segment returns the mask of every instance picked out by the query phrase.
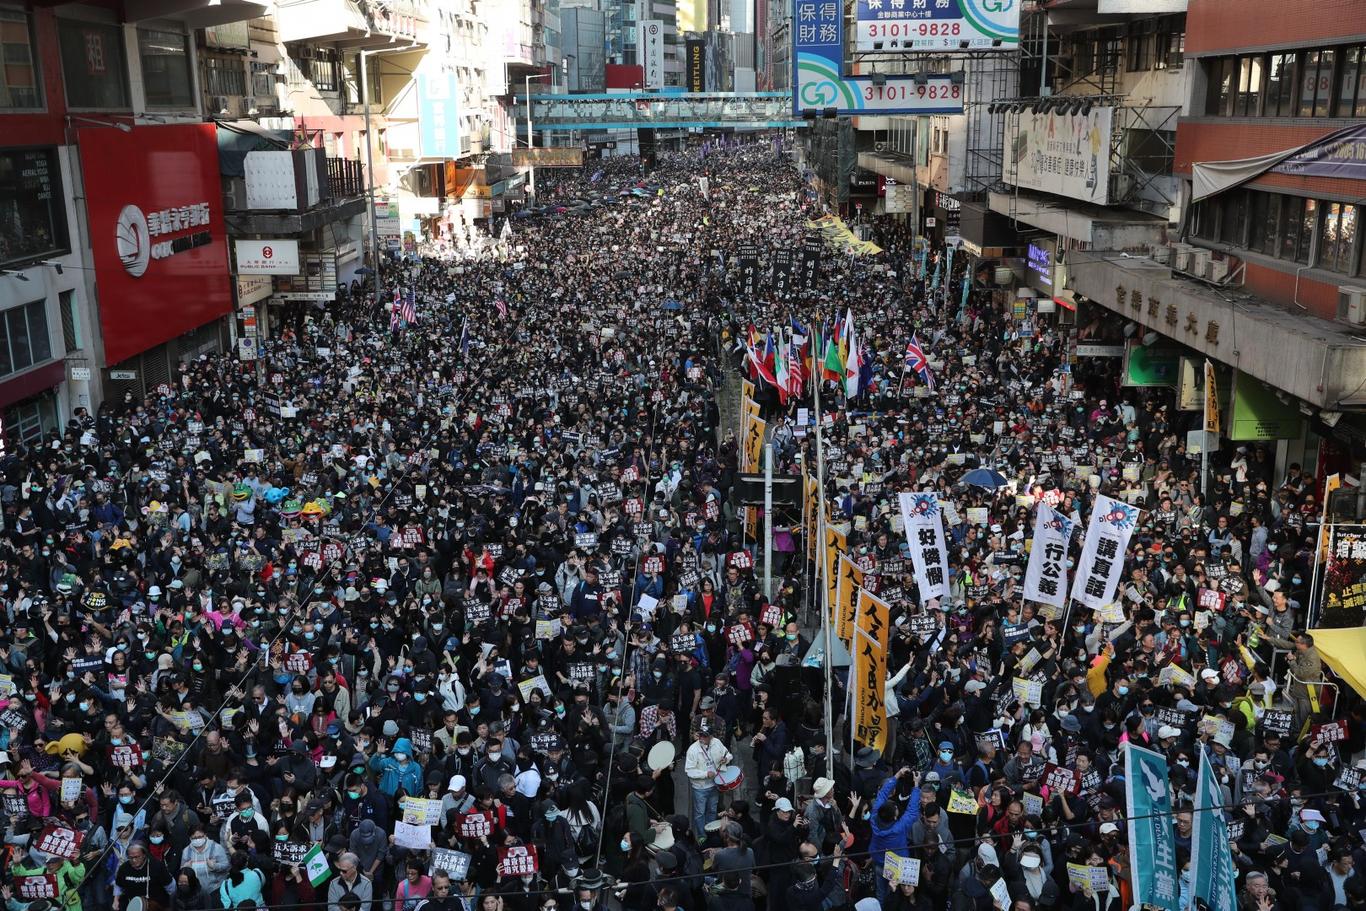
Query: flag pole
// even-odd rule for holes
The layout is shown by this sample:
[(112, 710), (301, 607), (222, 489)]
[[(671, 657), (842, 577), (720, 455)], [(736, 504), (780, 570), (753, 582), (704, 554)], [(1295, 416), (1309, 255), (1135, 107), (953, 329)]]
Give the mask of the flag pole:
[(815, 428), (817, 487), (818, 493), (817, 540), (816, 544), (817, 576), (819, 582), (821, 621), (823, 644), (824, 697), (823, 701), (828, 773), (833, 777), (835, 768), (832, 697), (832, 645), (830, 625), (829, 581), (826, 577), (825, 530), (827, 512), (825, 503), (823, 439), (820, 397), (820, 373), (815, 364), (815, 353), (813, 348), (813, 364), (812, 379)]

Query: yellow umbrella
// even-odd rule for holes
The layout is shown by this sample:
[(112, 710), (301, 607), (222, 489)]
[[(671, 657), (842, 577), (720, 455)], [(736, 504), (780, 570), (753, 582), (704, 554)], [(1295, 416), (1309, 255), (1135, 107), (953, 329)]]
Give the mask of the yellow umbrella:
[(1315, 646), (1322, 660), (1345, 682), (1359, 694), (1366, 698), (1366, 628), (1327, 628), (1310, 630)]

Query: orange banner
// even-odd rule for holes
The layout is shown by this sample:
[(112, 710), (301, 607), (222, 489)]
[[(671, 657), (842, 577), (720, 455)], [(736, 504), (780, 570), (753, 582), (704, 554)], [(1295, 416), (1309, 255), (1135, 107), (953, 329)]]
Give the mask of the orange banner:
[(887, 646), (890, 622), (889, 605), (860, 588), (857, 598), (856, 634), (853, 649), (853, 677), (855, 716), (855, 738), (860, 742), (879, 751), (885, 750), (888, 730), (885, 696), (887, 673)]
[(839, 638), (848, 645), (852, 645), (859, 598), (864, 574), (848, 556), (842, 554), (839, 561), (839, 574), (834, 629)]

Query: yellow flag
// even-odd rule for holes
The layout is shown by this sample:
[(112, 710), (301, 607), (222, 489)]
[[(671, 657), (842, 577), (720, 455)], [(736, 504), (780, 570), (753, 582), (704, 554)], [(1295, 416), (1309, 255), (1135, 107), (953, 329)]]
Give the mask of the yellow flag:
[(839, 562), (839, 576), (837, 590), (837, 606), (835, 610), (834, 627), (836, 634), (847, 644), (852, 645), (854, 626), (864, 574), (847, 555), (841, 554)]
[(1205, 401), (1204, 410), (1205, 432), (1219, 435), (1221, 426), (1215, 369), (1213, 364), (1209, 359), (1205, 359)]
[(847, 548), (846, 536), (831, 526), (828, 520), (825, 526), (824, 575), (826, 586), (826, 596), (830, 613), (829, 622), (834, 626), (838, 612), (838, 595), (839, 559)]
[(853, 684), (855, 696), (855, 739), (879, 751), (885, 750), (888, 728), (885, 698), (885, 688), (887, 676), (887, 645), (890, 621), (888, 604), (859, 588), (856, 604), (856, 634), (852, 649), (854, 662)]

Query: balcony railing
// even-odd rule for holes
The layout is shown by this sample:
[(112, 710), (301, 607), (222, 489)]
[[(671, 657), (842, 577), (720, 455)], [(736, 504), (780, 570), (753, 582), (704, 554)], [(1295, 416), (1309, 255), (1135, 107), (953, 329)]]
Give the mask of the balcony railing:
[(329, 157), (327, 161), (327, 177), (331, 197), (335, 200), (365, 195), (366, 185), (363, 164), (357, 160)]

